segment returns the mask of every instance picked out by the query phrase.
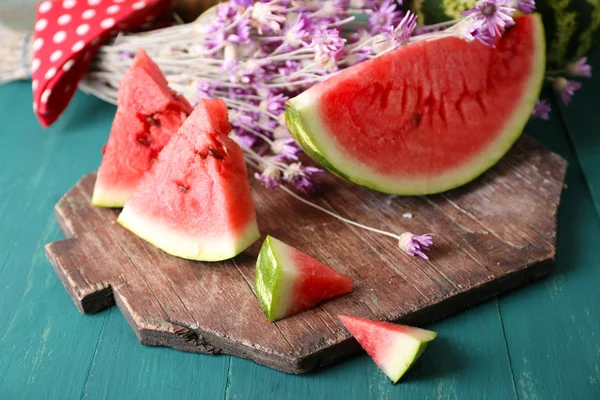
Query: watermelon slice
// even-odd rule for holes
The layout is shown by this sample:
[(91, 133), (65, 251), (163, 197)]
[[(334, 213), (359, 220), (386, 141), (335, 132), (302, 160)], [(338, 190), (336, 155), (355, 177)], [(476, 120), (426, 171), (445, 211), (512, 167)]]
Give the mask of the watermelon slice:
[(519, 137), (541, 90), (545, 71), (545, 46), (543, 26), (538, 14), (517, 17), (516, 23), (496, 44), (496, 49), (475, 41), (470, 43), (454, 37), (413, 43), (347, 69), (307, 90), (287, 103), (286, 120), (291, 133), (303, 148), (313, 159), (340, 176), (361, 185), (383, 192), (402, 195), (420, 195), (440, 192), (454, 188), (472, 180), (496, 163)]
[(337, 272), (304, 253), (271, 236), (267, 236), (263, 244), (257, 260), (255, 275), (254, 289), (266, 318), (272, 322), (301, 312), (312, 308), (321, 302), (336, 296), (352, 292), (352, 281), (349, 277)]
[(202, 100), (190, 116), (160, 153), (152, 168), (142, 178), (132, 193), (117, 221), (137, 235), (170, 254), (192, 260), (215, 261), (232, 258), (244, 250), (259, 238), (259, 233), (243, 153), (239, 146), (227, 136), (231, 129), (224, 100)]
[(158, 154), (187, 117), (194, 110), (187, 100), (170, 89), (165, 78), (158, 67), (150, 58), (144, 50), (140, 49), (119, 85), (118, 106), (104, 154), (97, 176), (92, 201), (92, 205), (110, 207), (122, 207), (143, 174), (149, 170)]
[(431, 341), (435, 339), (437, 335), (435, 332), (408, 326), (347, 316), (340, 315), (339, 318), (365, 351), (372, 357), (374, 361), (395, 384), (416, 362), (424, 352)]

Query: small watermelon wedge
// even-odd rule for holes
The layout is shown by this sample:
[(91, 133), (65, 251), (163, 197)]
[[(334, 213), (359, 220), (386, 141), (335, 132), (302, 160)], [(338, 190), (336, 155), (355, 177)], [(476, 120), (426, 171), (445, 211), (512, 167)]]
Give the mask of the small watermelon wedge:
[(267, 236), (261, 248), (257, 261), (255, 275), (254, 289), (262, 309), (267, 319), (272, 322), (301, 312), (312, 308), (323, 301), (352, 291), (352, 279), (336, 271), (304, 253), (271, 236)]
[(371, 356), (374, 361), (393, 382), (397, 383), (400, 379), (416, 362), (425, 351), (429, 343), (435, 339), (437, 335), (435, 332), (408, 326), (386, 322), (369, 320), (355, 317), (339, 315), (340, 320), (367, 353)]
[(231, 129), (228, 119), (227, 108), (223, 100), (202, 100), (160, 153), (152, 168), (144, 175), (132, 193), (118, 219), (119, 223), (143, 239), (170, 254), (187, 259), (206, 261), (217, 261), (232, 258), (244, 250), (260, 237), (243, 154), (239, 146), (227, 136)]
[(97, 176), (92, 199), (92, 205), (108, 207), (122, 207), (145, 172), (149, 170), (159, 153), (193, 109), (187, 100), (170, 89), (166, 80), (159, 68), (150, 58), (144, 50), (140, 49), (133, 60), (130, 67), (119, 84), (118, 105), (107, 144), (104, 149), (104, 155)]
[(441, 192), (457, 187), (474, 179), (496, 163), (509, 149), (521, 134), (542, 87), (545, 70), (545, 45), (543, 25), (539, 15), (532, 14), (516, 18), (516, 22), (493, 47), (452, 37), (414, 43), (349, 68), (309, 89), (287, 102), (286, 119), (290, 132), (309, 156), (332, 172), (357, 184), (383, 192), (400, 195), (421, 195)]

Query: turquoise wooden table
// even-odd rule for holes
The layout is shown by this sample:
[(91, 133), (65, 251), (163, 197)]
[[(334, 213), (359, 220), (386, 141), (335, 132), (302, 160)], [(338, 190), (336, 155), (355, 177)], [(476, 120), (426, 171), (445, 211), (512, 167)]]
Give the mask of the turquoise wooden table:
[[(63, 238), (52, 213), (56, 201), (84, 174), (95, 169), (101, 160), (100, 147), (106, 141), (115, 108), (79, 92), (61, 120), (47, 132), (41, 129), (32, 114), (30, 84), (21, 82), (0, 87), (0, 310), (0, 399), (151, 399), (155, 398), (234, 399), (300, 398), (331, 399), (403, 398), (408, 399), (600, 399), (600, 258), (598, 243), (600, 236), (600, 144), (599, 77), (586, 83), (569, 108), (555, 106), (551, 122), (532, 121), (526, 131), (570, 161), (566, 185), (559, 212), (556, 269), (548, 278), (427, 327), (439, 332), (439, 338), (415, 370), (400, 385), (393, 386), (366, 355), (304, 376), (286, 375), (235, 357), (188, 354), (165, 348), (142, 347), (117, 308), (91, 316), (80, 315), (44, 255), (44, 244)], [(600, 69), (600, 55), (592, 61)]]

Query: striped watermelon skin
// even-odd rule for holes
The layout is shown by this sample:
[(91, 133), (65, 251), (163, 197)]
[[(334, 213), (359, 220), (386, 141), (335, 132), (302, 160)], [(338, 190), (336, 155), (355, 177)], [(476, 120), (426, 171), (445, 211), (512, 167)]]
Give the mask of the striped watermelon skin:
[[(548, 69), (555, 69), (564, 67), (568, 63), (576, 60), (590, 53), (600, 41), (600, 0), (536, 0), (537, 11), (542, 14), (546, 35)], [(419, 24), (433, 24), (458, 18), (461, 12), (473, 7), (477, 0), (413, 0), (406, 3), (406, 7), (411, 9), (419, 15)]]

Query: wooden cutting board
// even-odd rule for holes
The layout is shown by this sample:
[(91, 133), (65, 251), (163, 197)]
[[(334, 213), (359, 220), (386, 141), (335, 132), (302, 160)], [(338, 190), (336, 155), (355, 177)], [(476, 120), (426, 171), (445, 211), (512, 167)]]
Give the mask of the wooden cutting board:
[(217, 263), (193, 262), (170, 256), (139, 239), (115, 222), (119, 211), (90, 206), (95, 174), (86, 175), (55, 205), (58, 223), (68, 239), (48, 244), (45, 252), (81, 313), (94, 313), (117, 304), (142, 344), (156, 346), (167, 346), (186, 351), (211, 354), (224, 353), (246, 358), (288, 373), (303, 373), (357, 352), (359, 348), (336, 316), (342, 314), (421, 325), (433, 321), (521, 285), (550, 272), (555, 251), (556, 212), (563, 186), (566, 161), (526, 136), (521, 139), (498, 165), (471, 184), (445, 194), (423, 197), (397, 197), (381, 194), (349, 184), (331, 176), (325, 177), (324, 190), (312, 200), (344, 216), (373, 227), (397, 232), (434, 233), (435, 243), (428, 261), (408, 256), (397, 249), (395, 240), (352, 227), (296, 200), (282, 191), (268, 191), (252, 178), (253, 196), (263, 237), (268, 233), (319, 259), (354, 280), (354, 291), (311, 310), (275, 323), (266, 322), (252, 291), (254, 266), (262, 240), (234, 259)]

